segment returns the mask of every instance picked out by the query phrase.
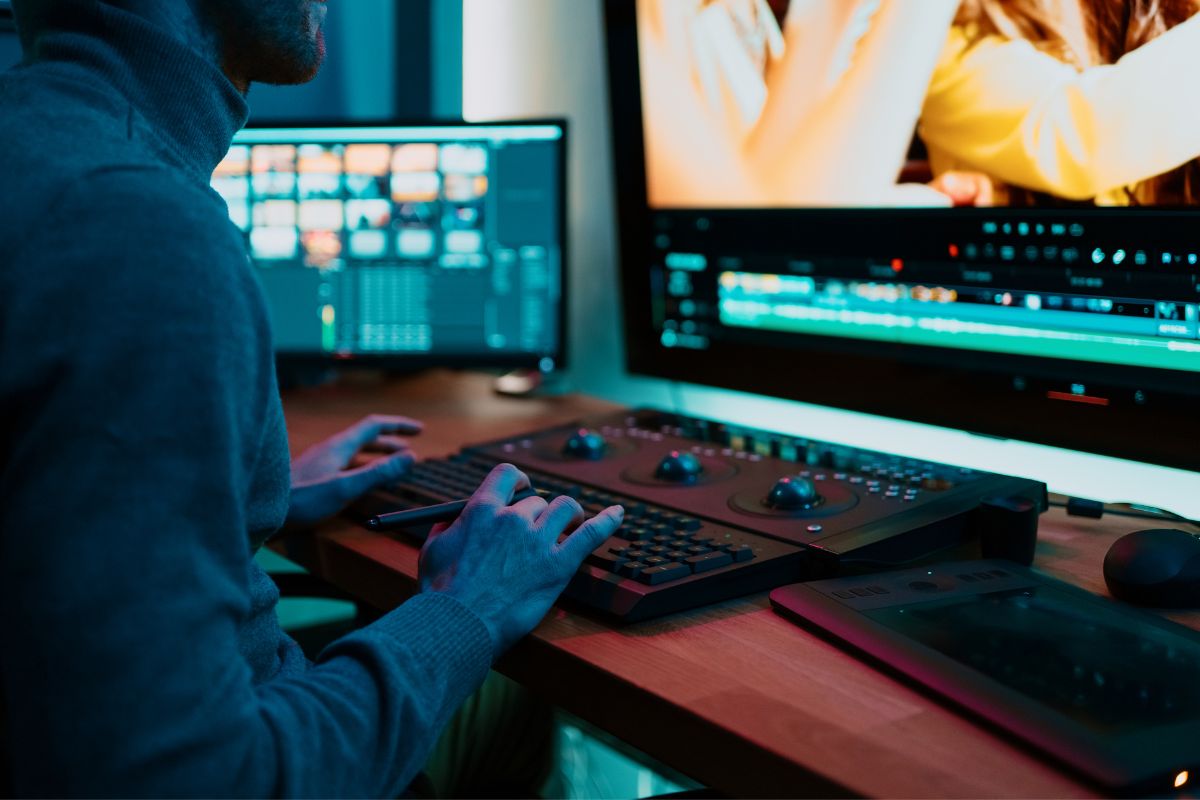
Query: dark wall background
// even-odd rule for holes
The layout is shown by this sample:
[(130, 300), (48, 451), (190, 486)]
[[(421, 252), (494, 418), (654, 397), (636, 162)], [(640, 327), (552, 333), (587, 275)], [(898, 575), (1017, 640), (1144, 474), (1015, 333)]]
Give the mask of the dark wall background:
[(12, 24), (11, 9), (7, 0), (0, 0), (0, 70), (18, 62), (20, 58), (20, 51)]
[[(253, 121), (304, 120), (453, 118), (461, 115), (462, 0), (355, 0), (330, 5), (326, 34), (328, 56), (320, 75), (309, 84), (294, 87), (252, 86), (249, 97)], [(19, 62), (20, 52), (6, 0), (0, 0), (0, 70)]]

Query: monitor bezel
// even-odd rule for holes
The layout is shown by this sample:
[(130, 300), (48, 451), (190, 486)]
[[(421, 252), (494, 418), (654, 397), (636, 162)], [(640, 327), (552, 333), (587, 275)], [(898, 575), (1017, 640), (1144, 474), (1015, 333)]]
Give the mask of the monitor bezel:
[[(653, 326), (647, 272), (652, 249), (651, 210), (647, 197), (635, 0), (605, 0), (606, 48), (615, 182), (614, 191), (626, 365), (630, 373), (766, 395), (961, 430), (991, 437), (1020, 440), (1192, 470), (1200, 470), (1200, 445), (1187, 448), (1186, 441), (1200, 443), (1200, 377), (1192, 377), (1193, 391), (1186, 391), (1189, 373), (938, 348), (876, 343), (880, 358), (857, 353), (854, 342), (834, 337), (810, 336), (811, 347), (749, 347), (714, 341), (706, 351), (663, 347)], [(811, 222), (832, 214), (864, 225), (899, 214), (915, 221), (933, 220), (941, 212), (825, 209), (765, 209), (752, 212)], [(1064, 373), (1078, 380), (1088, 379), (1112, 395), (1109, 407), (1050, 399), (1046, 393)], [(1151, 392), (1145, 406), (1133, 400), (1139, 381), (1160, 388), (1174, 374), (1180, 375), (1180, 392)], [(989, 366), (970, 369), (946, 366), (964, 359), (964, 353), (977, 353)], [(707, 214), (715, 220), (745, 212), (726, 209)], [(779, 368), (796, 362), (797, 352), (803, 352), (805, 369)], [(1016, 389), (1016, 376), (1027, 376), (1023, 390)], [(987, 209), (992, 218), (1005, 209)]]
[(557, 332), (557, 351), (553, 353), (506, 353), (494, 355), (489, 353), (417, 353), (345, 354), (313, 351), (275, 350), (275, 359), (280, 368), (299, 369), (326, 367), (378, 369), (388, 371), (410, 371), (434, 367), (497, 369), (540, 369), (542, 360), (548, 357), (554, 361), (554, 372), (560, 372), (568, 366), (569, 243), (567, 239), (569, 121), (564, 117), (532, 117), (518, 119), (472, 120), (432, 118), (414, 119), (399, 118), (340, 120), (325, 119), (267, 120), (250, 122), (245, 129), (264, 130), (280, 130), (306, 128), (337, 129), (422, 128), (451, 127), (469, 128), (549, 125), (558, 127), (562, 134), (558, 141), (558, 178), (559, 206), (558, 235), (560, 246), (559, 308), (556, 316)]

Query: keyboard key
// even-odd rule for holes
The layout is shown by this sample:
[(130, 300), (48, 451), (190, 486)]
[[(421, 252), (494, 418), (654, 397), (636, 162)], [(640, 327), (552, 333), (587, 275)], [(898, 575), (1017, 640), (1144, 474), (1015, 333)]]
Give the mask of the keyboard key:
[(586, 563), (611, 571), (616, 572), (621, 566), (629, 561), (628, 557), (615, 555), (611, 553), (594, 552), (585, 559)]
[(677, 539), (667, 543), (667, 546), (675, 550), (683, 550), (693, 545), (690, 541), (683, 539)]
[(702, 526), (702, 522), (698, 519), (689, 517), (679, 517), (677, 520), (676, 526), (682, 530), (693, 531), (699, 530)]
[(652, 554), (657, 555), (661, 555), (667, 552), (668, 548), (662, 545), (654, 545), (649, 547), (645, 548), (646, 552)]
[(641, 526), (633, 526), (626, 530), (623, 526), (618, 535), (631, 541), (647, 541), (651, 536), (651, 532), (648, 528)]
[(660, 534), (652, 537), (652, 541), (656, 544), (661, 545), (666, 544), (674, 540), (675, 536)]
[(688, 558), (692, 555), (682, 550), (671, 550), (665, 554), (665, 557), (673, 561), (682, 561)]
[(684, 563), (688, 564), (697, 573), (699, 573), (727, 566), (733, 563), (733, 558), (728, 553), (722, 552), (711, 552), (706, 554), (694, 555), (687, 557)]
[(638, 561), (628, 561), (619, 568), (619, 574), (625, 577), (636, 578), (647, 566), (644, 562)]
[(648, 566), (658, 566), (670, 563), (666, 558), (656, 555), (651, 555), (642, 560)]
[(752, 547), (743, 543), (729, 550), (729, 554), (736, 563), (740, 563), (754, 559), (754, 553)]
[(652, 566), (643, 570), (636, 576), (637, 580), (651, 585), (655, 585), (685, 577), (691, 574), (691, 570), (682, 563), (668, 563), (657, 566)]
[(614, 555), (621, 556), (626, 556), (633, 549), (626, 546), (611, 546), (608, 552)]
[(624, 555), (631, 560), (638, 561), (647, 557), (651, 554), (639, 549), (629, 551)]
[(834, 596), (843, 599), (851, 599), (855, 596), (851, 592), (844, 590), (838, 590), (833, 592)]
[(710, 552), (711, 550), (710, 548), (702, 545), (693, 545), (687, 548), (687, 550), (691, 555), (697, 555)]

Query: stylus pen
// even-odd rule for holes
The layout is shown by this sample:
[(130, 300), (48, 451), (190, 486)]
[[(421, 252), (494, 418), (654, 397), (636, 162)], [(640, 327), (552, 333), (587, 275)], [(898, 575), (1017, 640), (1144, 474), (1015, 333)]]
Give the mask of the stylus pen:
[[(468, 498), (395, 512), (389, 512), (367, 518), (366, 526), (374, 530), (385, 530), (451, 521), (459, 516), (468, 503)], [(514, 494), (512, 503), (540, 494), (532, 488), (520, 491)]]

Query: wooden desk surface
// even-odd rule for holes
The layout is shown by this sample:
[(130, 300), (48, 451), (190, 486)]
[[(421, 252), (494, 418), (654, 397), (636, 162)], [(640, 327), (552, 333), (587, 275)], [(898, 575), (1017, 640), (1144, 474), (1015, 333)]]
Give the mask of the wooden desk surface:
[[(893, 797), (1072, 797), (1093, 795), (1095, 791), (1009, 742), (772, 613), (764, 593), (704, 609), (617, 628), (577, 609), (554, 608), (536, 631), (496, 665), (499, 670), (681, 772), (735, 796), (859, 795)], [(427, 428), (416, 443), (422, 456), (444, 456), (464, 445), (569, 421), (580, 415), (613, 410), (612, 404), (584, 397), (514, 399), (495, 396), (485, 375), (439, 371), (387, 383), (364, 382), (288, 392), (283, 396), (294, 453), (372, 412), (407, 414), (424, 420)], [(380, 609), (391, 609), (412, 594), (415, 586), (417, 548), (338, 519), (313, 534), (293, 535), (279, 549), (336, 585)], [(1046, 572), (1104, 595), (1101, 565), (1105, 550), (1119, 535), (1151, 524), (1115, 517), (1097, 521), (1069, 518), (1056, 508), (1042, 517), (1036, 566)], [(1176, 620), (1200, 629), (1200, 611), (1171, 615)]]

